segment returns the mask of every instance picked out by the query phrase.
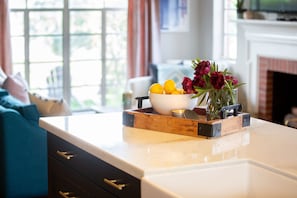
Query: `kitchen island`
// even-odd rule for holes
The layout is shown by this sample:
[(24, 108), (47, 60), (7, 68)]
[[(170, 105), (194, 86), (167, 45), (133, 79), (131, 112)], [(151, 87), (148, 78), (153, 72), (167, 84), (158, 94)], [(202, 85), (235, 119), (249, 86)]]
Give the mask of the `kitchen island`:
[(199, 138), (146, 130), (127, 127), (122, 125), (122, 113), (106, 113), (104, 114), (87, 114), (62, 117), (49, 117), (40, 119), (40, 126), (56, 137), (73, 145), (94, 157), (101, 160), (106, 163), (141, 181), (143, 177), (162, 173), (166, 172), (188, 170), (209, 164), (222, 163), (226, 163), (243, 160), (251, 160), (259, 163), (264, 164), (294, 176), (297, 176), (297, 130), (258, 119), (251, 118), (251, 126), (248, 127), (236, 133), (217, 138), (207, 139), (203, 137)]

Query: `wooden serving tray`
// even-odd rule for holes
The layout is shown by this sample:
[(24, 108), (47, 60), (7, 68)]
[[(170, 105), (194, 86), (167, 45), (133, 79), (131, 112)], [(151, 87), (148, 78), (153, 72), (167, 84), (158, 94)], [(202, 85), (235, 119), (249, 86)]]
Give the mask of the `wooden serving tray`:
[(204, 115), (199, 116), (198, 119), (189, 119), (163, 115), (154, 112), (152, 108), (143, 108), (145, 109), (129, 110), (123, 110), (123, 125), (136, 128), (153, 130), (157, 131), (197, 137), (201, 136), (209, 138), (214, 137), (218, 137), (237, 132), (245, 127), (250, 126), (250, 114), (246, 113), (240, 113), (236, 116), (230, 116), (224, 119), (220, 119), (208, 121), (206, 120), (206, 116)]

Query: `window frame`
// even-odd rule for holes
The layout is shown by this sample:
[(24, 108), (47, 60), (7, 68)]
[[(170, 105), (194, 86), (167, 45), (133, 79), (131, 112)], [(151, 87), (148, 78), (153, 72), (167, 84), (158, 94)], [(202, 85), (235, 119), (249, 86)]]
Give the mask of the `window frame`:
[[(232, 33), (226, 32), (227, 27), (230, 23), (234, 25), (237, 30), (236, 19), (231, 19), (227, 20), (226, 17), (226, 13), (229, 11), (236, 12), (235, 6), (234, 8), (227, 8), (225, 4), (227, 1), (231, 2), (233, 0), (224, 0), (222, 1), (213, 1), (213, 37), (212, 35), (213, 41), (213, 47), (212, 45), (213, 52), (212, 50), (214, 60), (226, 60), (231, 63), (235, 63), (236, 59), (236, 55), (235, 53), (235, 58), (228, 56), (225, 50), (226, 48), (226, 44), (225, 37), (232, 37), (237, 40), (237, 35), (236, 33)], [(237, 51), (237, 44), (235, 49), (234, 49), (236, 53)]]
[[(236, 8), (234, 4), (234, 1), (231, 0), (225, 0), (223, 6), (223, 11), (224, 9), (223, 16), (224, 20), (223, 21), (223, 36), (222, 40), (223, 44), (223, 52), (222, 56), (226, 59), (230, 61), (235, 62), (237, 55), (237, 27), (236, 20), (237, 18), (232, 19), (232, 18), (226, 19), (228, 12), (232, 12), (236, 17)], [(231, 50), (230, 49), (226, 50), (226, 38), (233, 38), (235, 42), (234, 57), (230, 56), (227, 51)], [(231, 25), (233, 25), (234, 31), (235, 31), (234, 33), (230, 32), (227, 31), (228, 28), (227, 27)], [(225, 2), (230, 1), (229, 3), (233, 5), (230, 7), (226, 6), (227, 3)], [(230, 46), (229, 43), (228, 45)], [(230, 2), (232, 1), (232, 3)]]

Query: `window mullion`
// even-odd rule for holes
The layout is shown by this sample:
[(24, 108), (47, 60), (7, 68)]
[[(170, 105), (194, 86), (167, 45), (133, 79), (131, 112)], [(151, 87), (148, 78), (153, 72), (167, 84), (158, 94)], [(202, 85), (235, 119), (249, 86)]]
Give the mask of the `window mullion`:
[(30, 85), (30, 64), (29, 57), (30, 53), (29, 44), (29, 12), (28, 10), (24, 10), (24, 54), (25, 52), (24, 56), (25, 58), (24, 63), (25, 69), (24, 73), (26, 81), (27, 81), (28, 85)]
[(69, 103), (70, 105), (71, 99), (71, 88), (70, 69), (70, 28), (69, 21), (70, 19), (69, 14), (70, 16), (69, 11), (68, 0), (64, 0), (63, 19), (63, 96)]
[(106, 91), (107, 87), (106, 80), (106, 11), (104, 8), (102, 11), (102, 19), (101, 42), (101, 48), (102, 46), (101, 53), (102, 72), (101, 87), (101, 91), (102, 95), (101, 96), (102, 106), (105, 106), (106, 104)]

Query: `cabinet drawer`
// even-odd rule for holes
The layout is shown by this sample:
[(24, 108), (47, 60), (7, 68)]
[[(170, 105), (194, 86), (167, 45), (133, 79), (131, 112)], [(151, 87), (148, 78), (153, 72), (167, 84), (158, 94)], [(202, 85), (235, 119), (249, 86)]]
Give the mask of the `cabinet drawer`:
[(56, 198), (54, 197), (65, 198), (70, 197), (74, 198), (78, 197), (83, 198), (93, 198), (97, 197), (112, 198), (116, 197), (100, 188), (73, 170), (68, 168), (61, 163), (54, 159), (50, 157), (48, 161), (50, 169), (49, 170), (49, 180), (51, 184), (49, 191), (49, 197)]
[(119, 197), (140, 197), (140, 181), (136, 178), (113, 166), (79, 148), (64, 140), (48, 132), (48, 151), (50, 156), (64, 164), (66, 166), (76, 171), (87, 178), (95, 184), (99, 186), (105, 190)]

